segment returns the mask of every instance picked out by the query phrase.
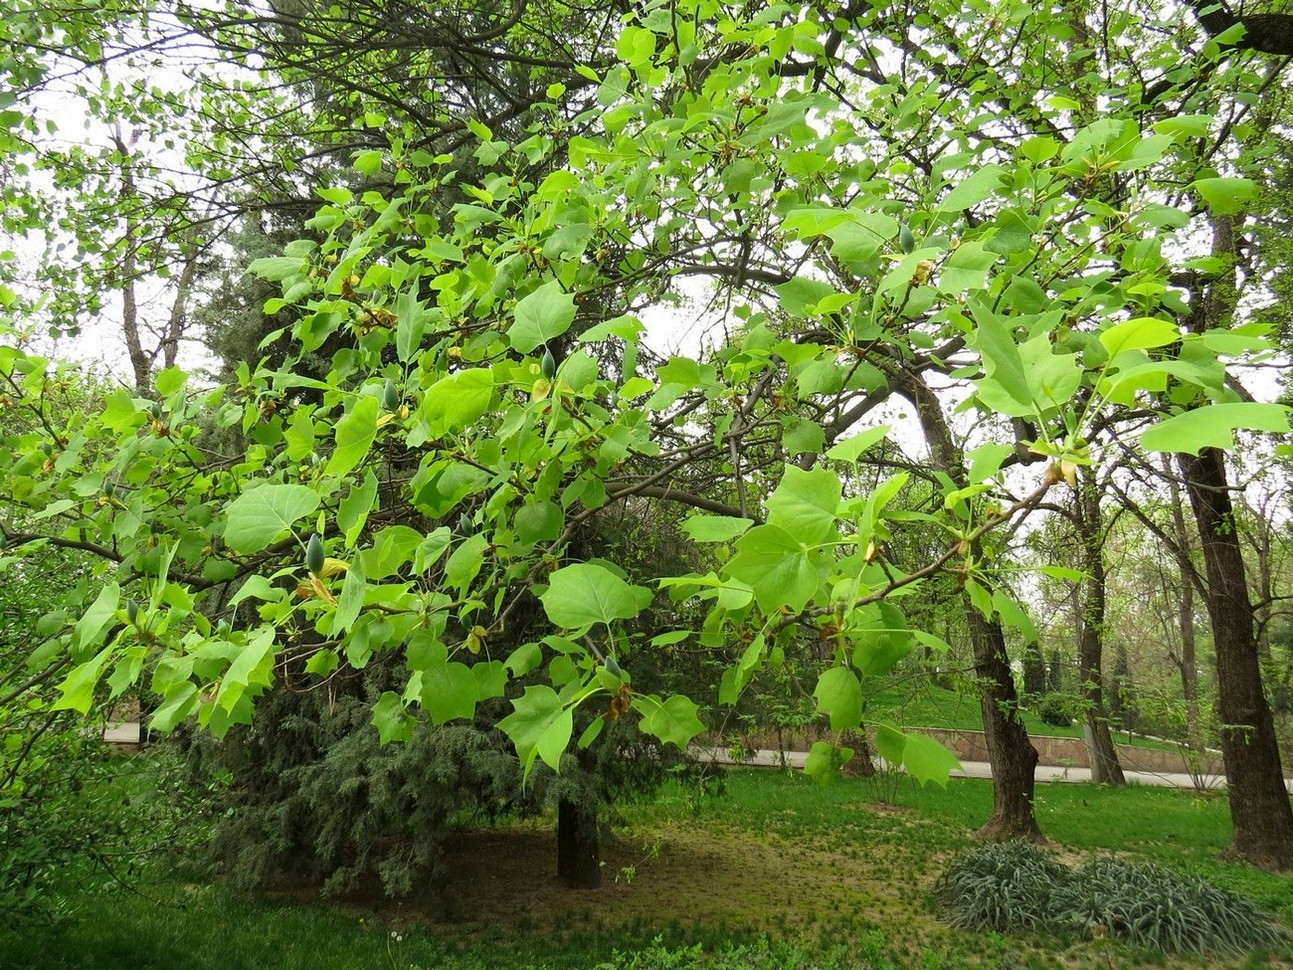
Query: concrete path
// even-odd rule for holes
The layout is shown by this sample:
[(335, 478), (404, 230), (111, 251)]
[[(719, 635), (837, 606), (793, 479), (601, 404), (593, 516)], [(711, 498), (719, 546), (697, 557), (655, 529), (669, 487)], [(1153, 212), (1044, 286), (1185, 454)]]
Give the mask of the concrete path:
[[(807, 756), (806, 752), (780, 752), (768, 749), (756, 750), (749, 758), (742, 760), (733, 759), (728, 749), (705, 747), (692, 747), (692, 753), (701, 760), (724, 764), (740, 764), (764, 767), (785, 767), (803, 769)], [(1128, 783), (1191, 789), (1195, 787), (1194, 779), (1187, 773), (1156, 773), (1125, 770), (1124, 774)], [(1091, 769), (1076, 767), (1038, 766), (1035, 772), (1036, 782), (1091, 783)], [(961, 769), (952, 771), (951, 778), (992, 778), (991, 765), (980, 762), (962, 762)], [(1206, 789), (1217, 789), (1225, 786), (1225, 777), (1216, 775), (1205, 775), (1202, 780)], [(1286, 780), (1286, 784), (1293, 793), (1293, 780)]]
[[(807, 752), (780, 752), (769, 749), (758, 750), (745, 760), (732, 759), (730, 749), (695, 746), (690, 751), (698, 759), (726, 765), (739, 764), (760, 767), (784, 767), (803, 769), (807, 756)], [(1128, 783), (1190, 789), (1195, 787), (1194, 779), (1188, 773), (1152, 773), (1123, 769)], [(1090, 769), (1078, 767), (1038, 766), (1035, 772), (1037, 782), (1091, 783)], [(104, 733), (104, 740), (110, 743), (136, 745), (140, 743), (140, 725), (136, 722), (116, 722), (108, 725)], [(951, 771), (951, 777), (988, 779), (992, 778), (991, 765), (981, 762), (962, 762), (960, 770)], [(1205, 789), (1218, 789), (1225, 786), (1225, 777), (1217, 775), (1206, 775), (1202, 778)], [(1293, 794), (1293, 780), (1286, 780), (1286, 785)]]

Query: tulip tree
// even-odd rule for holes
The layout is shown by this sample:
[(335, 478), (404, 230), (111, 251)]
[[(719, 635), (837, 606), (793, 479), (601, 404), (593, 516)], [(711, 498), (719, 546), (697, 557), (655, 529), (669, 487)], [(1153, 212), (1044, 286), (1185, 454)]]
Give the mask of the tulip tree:
[[(1254, 198), (1254, 182), (1202, 168), (1196, 144), (1223, 122), (1202, 112), (1144, 122), (1138, 106), (1085, 118), (1083, 79), (1050, 83), (991, 71), (961, 36), (960, 8), (920, 13), (902, 34), (872, 5), (778, 4), (751, 13), (712, 0), (651, 3), (622, 26), (612, 61), (580, 72), (596, 101), (572, 116), (560, 82), (531, 108), (525, 138), (509, 138), (473, 121), (476, 168), (462, 185), (452, 157), (409, 150), (406, 138), (354, 156), (359, 175), (390, 174), (388, 192), (321, 184), (311, 233), (250, 270), (281, 288), (265, 311), (292, 310), (285, 330), (299, 356), (338, 345), (325, 378), (247, 361), (229, 386), (207, 387), (174, 367), (158, 373), (151, 394), (116, 391), (98, 413), (55, 422), (42, 401), (59, 368), (14, 348), (0, 349), (4, 404), (43, 419), (0, 449), (5, 501), (33, 511), (40, 526), (4, 524), (10, 557), (49, 543), (98, 555), (97, 578), (81, 585), (50, 642), (72, 656), (61, 704), (77, 709), (141, 683), (162, 697), (151, 723), (164, 731), (189, 718), (218, 734), (246, 720), (285, 663), (322, 678), (396, 654), (408, 681), (376, 702), (372, 719), (384, 742), (407, 738), (413, 720), (470, 718), (479, 702), (506, 695), (513, 710), (501, 723), (527, 770), (595, 741), (606, 720), (628, 716), (661, 741), (685, 746), (704, 729), (693, 698), (639, 693), (632, 682), (635, 655), (672, 642), (736, 651), (717, 693), (728, 704), (793, 645), (814, 639), (829, 658), (812, 693), (836, 740), (814, 746), (807, 770), (828, 780), (853, 754), (838, 738), (862, 724), (864, 689), (920, 645), (940, 651), (943, 642), (906, 622), (904, 600), (949, 581), (984, 625), (982, 671), (1004, 692), (993, 716), (1014, 721), (1002, 629), (1027, 619), (994, 577), (996, 537), (1102, 457), (1100, 437), (1115, 432), (1159, 452), (1230, 446), (1235, 429), (1288, 430), (1284, 408), (1245, 400), (1228, 385), (1223, 355), (1263, 353), (1268, 345), (1252, 327), (1186, 332), (1173, 252), (1208, 213), (1233, 213)], [(931, 437), (940, 508), (916, 514), (894, 507), (906, 472), (853, 494), (847, 469), (895, 429), (875, 415), (894, 396), (912, 400), (928, 433), (943, 386), (989, 435), (967, 454)], [(639, 515), (648, 503), (669, 503), (714, 568), (682, 577), (633, 572), (609, 548), (576, 555), (573, 539), (597, 517)], [(727, 309), (729, 340), (657, 360), (647, 321), (685, 312), (672, 298), (682, 276), (707, 278)], [(878, 750), (920, 779), (944, 779), (954, 759), (929, 741), (880, 725)], [(945, 535), (944, 551), (925, 562), (894, 562), (889, 543), (913, 518)], [(1008, 38), (1065, 37), (1069, 14), (1020, 10), (997, 24)], [(572, 729), (581, 704), (606, 710), (579, 738)], [(436, 197), (451, 187), (465, 199), (442, 218)], [(547, 635), (515, 637), (537, 609)], [(1013, 812), (1031, 813), (1031, 776)], [(1021, 728), (1001, 743), (1028, 745)]]

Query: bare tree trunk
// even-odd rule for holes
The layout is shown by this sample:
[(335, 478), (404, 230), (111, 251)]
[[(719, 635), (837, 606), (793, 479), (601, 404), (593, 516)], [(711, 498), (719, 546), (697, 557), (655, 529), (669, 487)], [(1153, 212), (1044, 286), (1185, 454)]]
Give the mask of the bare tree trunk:
[(1181, 455), (1187, 490), (1200, 536), (1207, 579), (1205, 598), (1215, 641), (1222, 746), (1234, 834), (1230, 853), (1256, 865), (1274, 869), (1293, 869), (1293, 808), (1282, 775), (1280, 756), (1271, 712), (1263, 692), (1254, 626), (1253, 608), (1249, 598), (1241, 546), (1235, 524), (1222, 451), (1205, 447), (1198, 456)]
[(125, 232), (121, 262), (118, 269), (122, 295), (122, 329), (137, 391), (144, 392), (151, 386), (151, 363), (142, 346), (136, 284), (138, 273), (138, 257), (137, 252), (139, 228), (135, 209), (138, 194), (132, 167), (134, 141), (127, 142), (120, 125), (116, 124), (112, 135), (115, 146), (120, 154), (121, 182), (119, 197)]
[(1037, 823), (1034, 810), (1035, 772), (1039, 757), (1018, 714), (1018, 701), (1000, 622), (986, 620), (966, 599), (965, 604), (975, 656), (975, 669), (982, 693), (981, 700), (986, 744), (992, 769), (994, 792), (994, 809), (991, 817), (977, 833), (982, 838), (1004, 840), (1017, 839), (1042, 840), (1043, 836)]
[(557, 874), (560, 881), (570, 888), (595, 889), (601, 886), (600, 842), (595, 794), (590, 793), (580, 800), (560, 799), (558, 806), (557, 851)]
[[(1019, 714), (1019, 702), (1001, 623), (984, 617), (966, 596), (962, 597), (973, 649), (975, 670), (980, 690), (985, 736), (994, 782), (994, 812), (978, 833), (982, 838), (1043, 840), (1034, 812), (1035, 769), (1039, 759)], [(903, 375), (894, 388), (914, 403), (935, 465), (958, 483), (964, 484), (967, 478), (963, 455), (955, 444), (939, 400), (918, 375)]]
[(1192, 751), (1202, 752), (1204, 744), (1200, 714), (1194, 610), (1195, 587), (1192, 578), (1193, 567), (1189, 560), (1192, 542), (1186, 527), (1180, 492), (1168, 456), (1163, 456), (1164, 475), (1168, 483), (1180, 578), (1180, 593), (1178, 599), (1178, 613), (1181, 641), (1181, 654), (1177, 661), (1181, 677), (1183, 697), (1186, 705), (1187, 731), (1187, 743)]
[(1103, 554), (1104, 539), (1098, 485), (1092, 474), (1083, 474), (1078, 490), (1074, 519), (1082, 549), (1086, 579), (1082, 582), (1083, 600), (1078, 619), (1078, 646), (1080, 678), (1084, 712), (1084, 734), (1090, 755), (1090, 769), (1094, 783), (1120, 786), (1127, 784), (1112, 739), (1103, 697), (1102, 659), (1106, 606), (1106, 575)]

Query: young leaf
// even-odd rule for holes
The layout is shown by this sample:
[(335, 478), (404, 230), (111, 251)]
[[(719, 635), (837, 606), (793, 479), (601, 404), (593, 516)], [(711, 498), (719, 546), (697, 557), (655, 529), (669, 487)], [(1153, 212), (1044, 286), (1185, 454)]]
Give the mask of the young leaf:
[(1209, 404), (1162, 420), (1145, 431), (1141, 437), (1141, 446), (1150, 451), (1182, 452), (1197, 455), (1205, 446), (1226, 450), (1234, 448), (1234, 432), (1239, 429), (1284, 433), (1289, 431), (1288, 409), (1281, 405), (1255, 402)]
[(805, 763), (804, 772), (822, 785), (830, 784), (837, 779), (841, 770), (855, 756), (852, 748), (833, 745), (825, 741), (817, 741), (812, 745)]
[(646, 711), (640, 725), (641, 730), (658, 738), (664, 743), (671, 743), (684, 751), (693, 738), (704, 732), (704, 724), (698, 719), (698, 706), (686, 696), (675, 695), (662, 702), (653, 697), (641, 698), (638, 702), (645, 701)]
[(351, 411), (345, 415), (337, 425), (335, 433), (335, 450), (324, 473), (330, 476), (343, 476), (365, 459), (376, 436), (379, 404), (375, 397), (365, 396), (357, 399)]
[(507, 332), (513, 349), (523, 354), (529, 354), (542, 344), (563, 334), (568, 330), (575, 317), (576, 308), (573, 295), (564, 292), (560, 283), (555, 280), (549, 280), (520, 300), (515, 307), (513, 324)]
[(372, 722), (379, 732), (379, 745), (383, 746), (392, 741), (411, 741), (413, 720), (406, 710), (400, 696), (390, 691), (385, 691), (374, 706), (372, 713)]
[(291, 528), (298, 519), (315, 511), (321, 502), (319, 494), (306, 486), (283, 484), (268, 484), (250, 490), (241, 495), (226, 507), (227, 522), (224, 533), (225, 543), (240, 553), (254, 553), (262, 550)]
[(861, 721), (863, 698), (861, 687), (856, 674), (849, 668), (842, 666), (834, 666), (821, 673), (813, 695), (821, 712), (829, 715), (832, 730), (837, 731), (858, 726)]
[(579, 563), (556, 570), (549, 576), (549, 588), (539, 597), (551, 622), (566, 630), (579, 630), (600, 623), (609, 625), (613, 620), (633, 618), (651, 602), (651, 590), (629, 584), (605, 567), (590, 563)]

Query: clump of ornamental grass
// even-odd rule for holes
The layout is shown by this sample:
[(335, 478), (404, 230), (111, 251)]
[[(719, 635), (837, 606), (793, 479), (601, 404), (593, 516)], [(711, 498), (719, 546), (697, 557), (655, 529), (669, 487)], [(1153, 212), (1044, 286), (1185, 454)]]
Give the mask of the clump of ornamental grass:
[(1097, 859), (1075, 870), (1061, 864), (1048, 852), (1028, 842), (987, 844), (962, 856), (940, 880), (934, 892), (946, 921), (957, 928), (1003, 932), (1025, 930), (1046, 933), (1076, 932), (1088, 937), (1119, 939), (1138, 946), (1173, 952), (1236, 954), (1282, 942), (1284, 934), (1251, 900), (1196, 876), (1187, 876), (1156, 865)]

